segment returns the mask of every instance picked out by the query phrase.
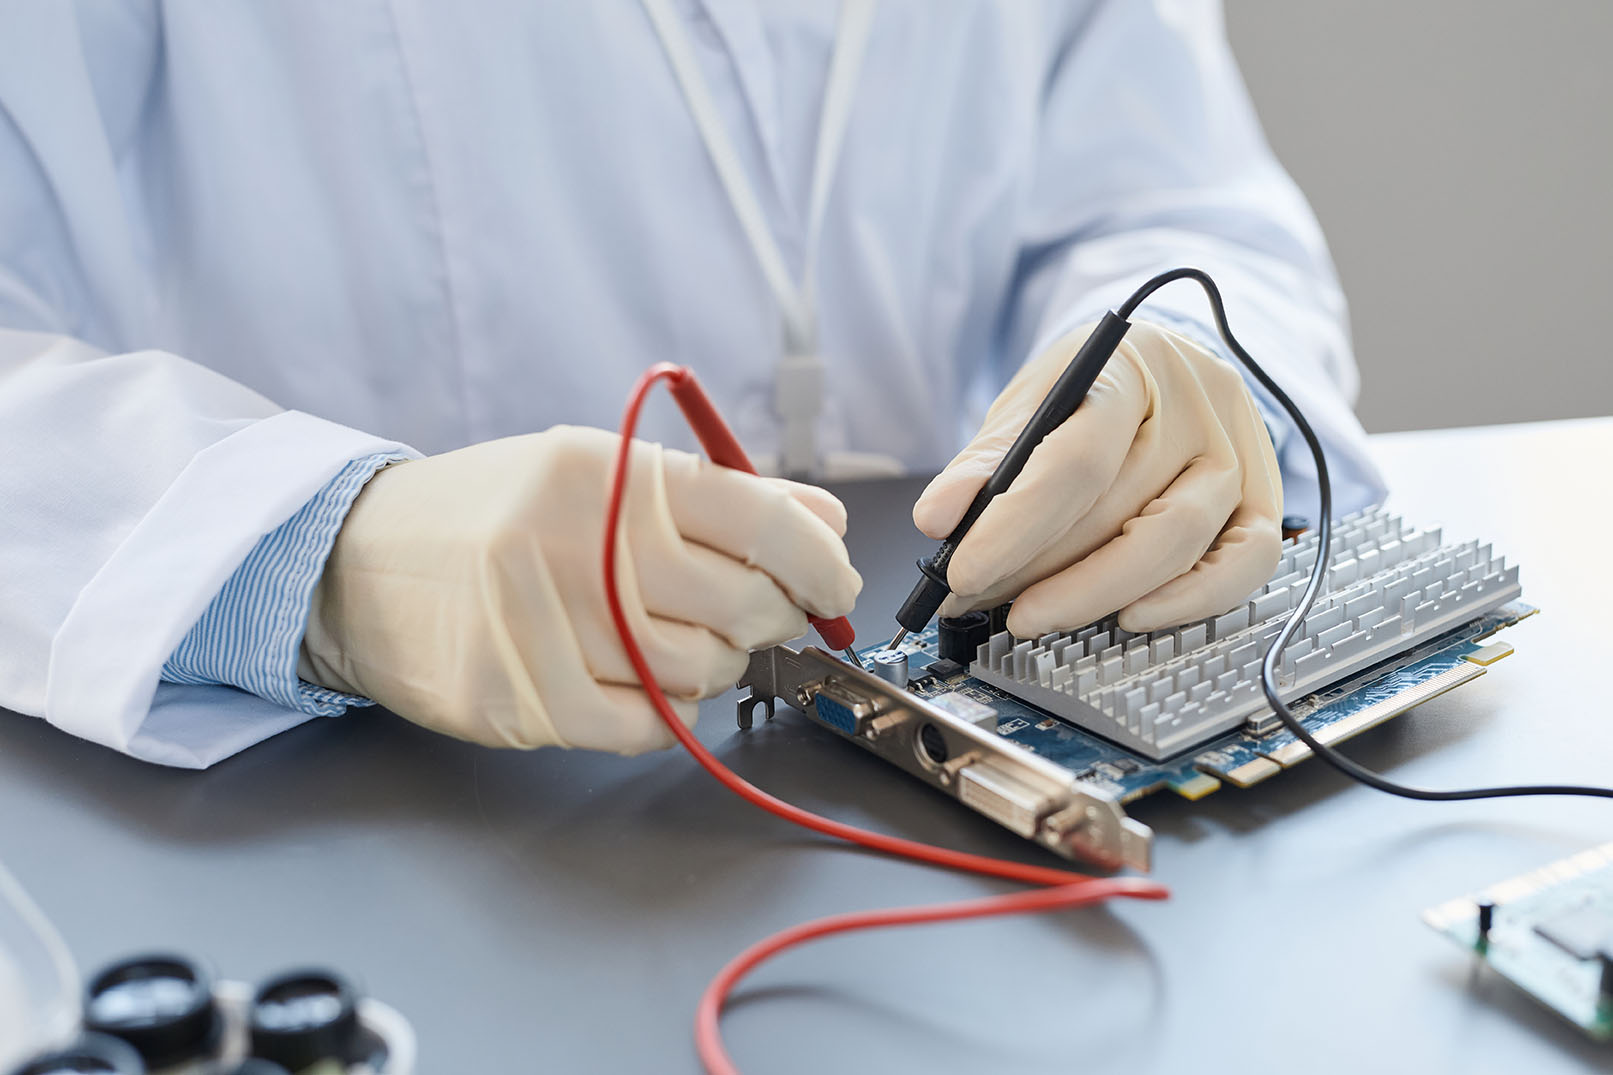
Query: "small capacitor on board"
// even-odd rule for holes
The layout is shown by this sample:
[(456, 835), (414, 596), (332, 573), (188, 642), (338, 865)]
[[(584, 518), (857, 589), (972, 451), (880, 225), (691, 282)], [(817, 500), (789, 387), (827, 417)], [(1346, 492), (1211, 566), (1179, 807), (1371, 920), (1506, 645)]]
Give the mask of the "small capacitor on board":
[(905, 689), (909, 680), (909, 662), (907, 653), (899, 649), (883, 649), (873, 651), (867, 654), (870, 669), (875, 675), (899, 688)]

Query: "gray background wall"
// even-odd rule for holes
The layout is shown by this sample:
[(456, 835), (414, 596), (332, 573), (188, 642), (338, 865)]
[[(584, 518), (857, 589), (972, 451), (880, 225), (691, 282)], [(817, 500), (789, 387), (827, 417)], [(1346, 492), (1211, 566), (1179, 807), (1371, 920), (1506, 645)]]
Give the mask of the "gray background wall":
[(1348, 295), (1363, 383), (1359, 412), (1370, 431), (1613, 414), (1613, 101), (1613, 4), (1605, 0), (1347, 0), (1226, 0), (1228, 32), (1273, 147), (1310, 197), (1329, 238)]

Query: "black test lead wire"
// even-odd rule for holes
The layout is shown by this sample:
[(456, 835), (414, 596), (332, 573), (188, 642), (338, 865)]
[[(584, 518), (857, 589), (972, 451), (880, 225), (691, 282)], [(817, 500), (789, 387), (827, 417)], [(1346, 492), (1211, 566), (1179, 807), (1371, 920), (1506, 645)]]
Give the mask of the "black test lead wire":
[(1527, 796), (1580, 796), (1613, 798), (1613, 788), (1572, 785), (1523, 785), (1468, 789), (1428, 790), (1395, 783), (1360, 765), (1315, 738), (1294, 715), (1278, 694), (1278, 671), (1285, 648), (1310, 611), (1323, 586), (1329, 559), (1332, 523), (1330, 480), (1323, 447), (1301, 410), (1238, 342), (1229, 326), (1221, 294), (1211, 277), (1200, 269), (1185, 266), (1162, 273), (1142, 284), (1116, 312), (1121, 319), (1128, 319), (1140, 304), (1161, 287), (1178, 279), (1194, 279), (1207, 295), (1219, 334), (1235, 356), (1291, 418), (1309, 448), (1316, 467), (1319, 496), (1318, 552), (1306, 589), (1264, 656), (1261, 669), (1261, 686), (1268, 703), (1287, 729), (1319, 758), (1353, 780), (1388, 794), (1421, 801), (1452, 801)]

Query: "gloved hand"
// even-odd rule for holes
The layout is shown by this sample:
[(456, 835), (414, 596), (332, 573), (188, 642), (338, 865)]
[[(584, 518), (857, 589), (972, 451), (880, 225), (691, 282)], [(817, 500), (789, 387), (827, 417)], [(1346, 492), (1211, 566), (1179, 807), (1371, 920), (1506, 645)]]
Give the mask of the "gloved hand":
[[(1010, 489), (997, 496), (960, 543), (947, 571), (952, 593), (940, 613), (949, 616), (1015, 599), (1006, 626), (1019, 638), (1079, 627), (1118, 610), (1120, 627), (1137, 633), (1225, 612), (1269, 578), (1281, 554), (1282, 485), (1273, 447), (1254, 400), (1234, 367), (1181, 336), (1140, 320), (1131, 329), (1075, 414), (1041, 442)], [(929, 486), (914, 507), (918, 529), (937, 540), (946, 537), (1091, 330), (1087, 325), (1053, 343), (1022, 368), (990, 408), (981, 431)]]
[[(499, 440), (384, 469), (361, 491), (341, 529), (313, 599), (298, 672), (308, 681), (370, 698), (425, 727), (479, 743), (526, 748), (554, 744), (631, 754), (670, 745), (672, 739), (643, 692), (614, 630), (604, 595), (601, 555), (608, 480), (619, 437), (601, 430), (558, 426), (542, 433)], [(849, 613), (861, 584), (842, 543), (846, 513), (836, 498), (820, 489), (724, 469), (694, 455), (634, 441), (620, 534), (619, 585), (626, 612), (650, 666), (687, 724), (694, 725), (697, 700), (730, 688), (746, 667), (748, 651), (799, 636), (807, 630), (806, 610), (831, 618)]]

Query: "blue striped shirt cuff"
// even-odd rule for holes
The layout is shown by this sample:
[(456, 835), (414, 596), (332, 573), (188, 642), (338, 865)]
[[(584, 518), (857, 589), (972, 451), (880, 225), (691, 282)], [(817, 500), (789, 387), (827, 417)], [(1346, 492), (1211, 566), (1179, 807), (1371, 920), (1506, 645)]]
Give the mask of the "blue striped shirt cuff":
[(383, 452), (351, 461), (292, 517), (261, 539), (239, 566), (165, 663), (160, 676), (166, 682), (191, 685), (224, 685), (239, 688), (286, 707), (316, 716), (336, 716), (351, 706), (373, 704), (370, 700), (312, 685), (297, 676), (297, 662), (312, 593), (346, 515), (364, 484), (384, 465), (407, 457)]

